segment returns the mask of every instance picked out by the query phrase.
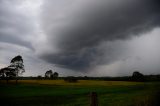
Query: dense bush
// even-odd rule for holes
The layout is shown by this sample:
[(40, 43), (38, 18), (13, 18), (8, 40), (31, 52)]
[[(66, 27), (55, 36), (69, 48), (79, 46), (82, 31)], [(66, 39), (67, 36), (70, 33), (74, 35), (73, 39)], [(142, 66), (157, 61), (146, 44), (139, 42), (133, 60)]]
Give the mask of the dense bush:
[(64, 80), (67, 82), (75, 82), (73, 83), (78, 82), (78, 79), (76, 77), (70, 76), (69, 77), (65, 77)]
[(141, 82), (145, 81), (144, 75), (141, 73), (137, 71), (135, 71), (134, 73), (133, 71), (132, 77), (132, 81), (137, 81)]

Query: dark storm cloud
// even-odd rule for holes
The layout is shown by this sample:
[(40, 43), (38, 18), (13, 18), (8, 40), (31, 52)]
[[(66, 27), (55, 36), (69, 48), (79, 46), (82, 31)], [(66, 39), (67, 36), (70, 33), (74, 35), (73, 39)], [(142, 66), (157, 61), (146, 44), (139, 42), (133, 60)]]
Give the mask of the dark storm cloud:
[(33, 50), (34, 49), (29, 41), (27, 37), (33, 34), (33, 26), (30, 19), (27, 17), (26, 13), (24, 13), (19, 9), (18, 8), (20, 1), (16, 0), (1, 0), (0, 3), (0, 42), (4, 42), (14, 44), (21, 46), (23, 46)]
[[(54, 6), (55, 1), (48, 1), (44, 4), (43, 19), (43, 25), (44, 31), (47, 35), (48, 41), (52, 44), (53, 48), (56, 52), (50, 52), (44, 51), (40, 56), (47, 61), (56, 64), (64, 65), (67, 67), (80, 70), (88, 68), (91, 66), (95, 66), (101, 64), (107, 64), (113, 61), (118, 54), (115, 54), (116, 50), (112, 52), (109, 48), (113, 49), (113, 45), (107, 46), (101, 46), (106, 42), (110, 42), (118, 40), (125, 40), (141, 34), (141, 33), (148, 32), (154, 28), (159, 27), (160, 23), (159, 18), (160, 20), (160, 2), (157, 0), (115, 0), (112, 1), (108, 0), (102, 1), (104, 0), (90, 0), (86, 2), (84, 1), (72, 1), (70, 0), (70, 4), (62, 4), (63, 0), (58, 2), (58, 6), (63, 6), (58, 9), (57, 10), (59, 10), (56, 14), (53, 10), (55, 9)], [(57, 14), (60, 14), (60, 16), (56, 17)], [(66, 9), (65, 6), (69, 6)]]

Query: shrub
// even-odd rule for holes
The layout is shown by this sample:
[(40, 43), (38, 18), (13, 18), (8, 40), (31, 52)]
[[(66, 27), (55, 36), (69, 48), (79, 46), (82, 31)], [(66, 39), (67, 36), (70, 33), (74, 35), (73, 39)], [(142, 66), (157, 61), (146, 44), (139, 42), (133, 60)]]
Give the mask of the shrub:
[(78, 80), (76, 77), (70, 76), (63, 79), (67, 82), (69, 82), (73, 83), (74, 81), (74, 83), (79, 81)]
[(134, 73), (133, 71), (132, 77), (132, 81), (136, 81), (141, 82), (145, 81), (144, 76), (143, 74), (137, 71), (135, 71)]

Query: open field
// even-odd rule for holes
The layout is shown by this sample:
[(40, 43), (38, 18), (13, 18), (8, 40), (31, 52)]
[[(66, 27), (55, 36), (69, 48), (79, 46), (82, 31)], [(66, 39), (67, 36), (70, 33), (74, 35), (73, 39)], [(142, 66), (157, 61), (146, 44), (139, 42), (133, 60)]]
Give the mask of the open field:
[[(125, 81), (127, 82), (123, 81), (106, 81), (90, 80), (80, 80), (76, 83), (73, 83), (67, 82), (63, 80), (18, 80), (18, 83), (21, 84), (39, 84), (54, 85), (69, 86), (73, 86), (71, 85), (76, 86), (114, 86), (118, 85), (116, 86), (120, 85), (124, 86), (133, 85), (137, 85), (141, 84), (140, 85), (144, 83), (140, 82), (131, 82), (127, 81), (129, 82)], [(15, 82), (15, 80), (11, 80), (8, 82), (14, 84)], [(1, 83), (6, 83), (5, 79), (4, 81), (1, 81)]]
[(98, 96), (98, 102), (99, 106), (152, 106), (156, 105), (157, 102), (160, 97), (159, 96), (160, 83), (158, 82), (135, 82), (113, 81), (103, 81), (85, 80), (81, 80), (75, 83), (72, 83), (66, 82), (62, 80), (19, 80), (17, 86), (14, 81), (9, 81), (9, 84), (6, 84), (6, 81), (1, 81), (0, 88), (0, 95), (1, 93), (0, 100), (1, 104), (4, 104), (1, 106), (89, 106), (90, 104), (90, 92), (97, 92)]

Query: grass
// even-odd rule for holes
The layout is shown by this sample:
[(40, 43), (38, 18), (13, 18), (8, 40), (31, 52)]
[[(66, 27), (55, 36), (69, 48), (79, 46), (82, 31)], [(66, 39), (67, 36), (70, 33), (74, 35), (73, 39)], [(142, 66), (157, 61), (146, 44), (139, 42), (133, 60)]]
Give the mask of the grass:
[[(109, 86), (122, 85), (126, 86), (131, 85), (135, 85), (142, 84), (142, 82), (135, 82), (119, 81), (107, 81), (91, 80), (79, 80), (78, 83), (74, 83), (73, 81), (73, 83), (67, 82), (63, 80), (19, 80), (18, 83), (21, 84), (42, 84), (51, 85), (55, 85), (70, 86)], [(15, 80), (11, 80), (8, 82), (12, 83), (15, 83)], [(6, 83), (6, 81), (1, 81), (2, 83)]]
[(0, 88), (0, 101), (3, 106), (89, 106), (90, 104), (90, 92), (97, 92), (98, 96), (98, 98), (99, 106), (152, 106), (156, 96), (154, 95), (159, 91), (160, 85), (160, 83), (148, 83), (134, 82), (112, 81), (103, 81), (85, 80), (81, 80), (76, 83), (69, 83), (62, 80), (19, 80), (17, 86), (14, 82), (16, 81), (10, 81), (10, 84), (5, 84), (5, 81), (1, 81)]

